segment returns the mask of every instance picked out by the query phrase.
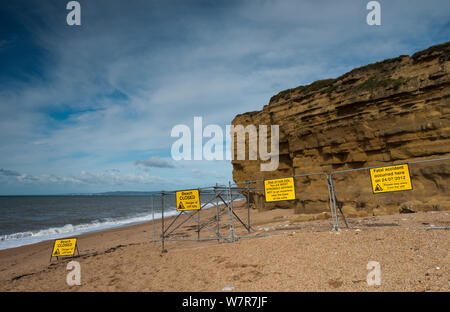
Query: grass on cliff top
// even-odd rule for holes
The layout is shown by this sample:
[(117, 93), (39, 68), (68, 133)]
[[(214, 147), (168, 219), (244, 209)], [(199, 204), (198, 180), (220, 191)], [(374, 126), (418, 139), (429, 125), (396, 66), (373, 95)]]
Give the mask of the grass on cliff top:
[(365, 90), (372, 91), (377, 88), (383, 88), (392, 87), (395, 91), (399, 89), (400, 86), (406, 83), (405, 79), (401, 77), (397, 79), (385, 78), (391, 72), (395, 70), (397, 66), (401, 63), (404, 56), (400, 56), (398, 57), (385, 60), (354, 69), (351, 71), (335, 79), (325, 79), (316, 81), (308, 85), (289, 89), (283, 91), (274, 96), (270, 99), (270, 103), (280, 99), (288, 100), (294, 92), (298, 94), (307, 95), (318, 91), (322, 94), (329, 94), (337, 89), (337, 81), (342, 80), (350, 75), (353, 75), (359, 72), (375, 71), (377, 73), (374, 74), (368, 79), (354, 88), (352, 88), (352, 92), (359, 92)]
[(385, 60), (370, 64), (356, 68), (341, 76), (337, 79), (343, 79), (351, 75), (355, 75), (355, 74), (363, 72), (374, 71), (384, 73), (386, 73), (395, 69), (399, 63), (401, 63), (403, 58), (407, 58), (410, 56), (405, 55), (401, 55), (401, 56), (394, 58), (385, 59)]
[[(409, 55), (402, 55), (398, 57), (391, 58), (381, 61), (356, 68), (335, 79), (325, 79), (316, 81), (308, 85), (289, 89), (279, 92), (278, 94), (271, 97), (269, 104), (280, 99), (288, 100), (291, 96), (293, 92), (305, 95), (318, 91), (322, 94), (329, 94), (337, 89), (336, 82), (352, 75), (362, 76), (367, 75), (368, 72), (373, 72), (373, 75), (368, 79), (354, 88), (351, 92), (366, 90), (371, 91), (377, 88), (387, 88), (392, 86), (394, 91), (398, 90), (403, 85), (407, 83), (407, 80), (401, 77), (397, 79), (393, 79), (388, 76), (400, 65), (404, 58), (409, 58)], [(417, 52), (410, 57), (416, 62), (441, 54), (443, 59), (450, 59), (450, 41), (438, 45), (432, 46), (425, 50)]]
[(411, 57), (414, 61), (415, 62), (420, 62), (420, 61), (428, 58), (429, 57), (433, 57), (434, 54), (442, 54), (446, 60), (450, 59), (450, 41), (441, 44), (433, 46), (432, 46), (424, 50), (414, 53)]
[(298, 87), (285, 90), (272, 97), (270, 100), (270, 102), (276, 101), (281, 98), (286, 100), (290, 98), (290, 97), (293, 92), (297, 93), (308, 94), (321, 90), (323, 91), (320, 93), (329, 92), (335, 89), (334, 84), (337, 80), (338, 79), (322, 79), (324, 80), (319, 80), (305, 86), (300, 86)]

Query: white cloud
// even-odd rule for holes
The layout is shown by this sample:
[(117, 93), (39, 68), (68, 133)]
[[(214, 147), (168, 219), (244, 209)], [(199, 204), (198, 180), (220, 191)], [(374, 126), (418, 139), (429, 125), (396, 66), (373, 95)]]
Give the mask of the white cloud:
[(12, 170), (8, 170), (6, 169), (0, 168), (0, 175), (7, 176), (11, 176), (15, 177), (20, 176), (20, 173), (16, 171)]
[(134, 164), (138, 166), (140, 165), (146, 167), (168, 168), (175, 168), (175, 166), (171, 160), (172, 159), (164, 159), (158, 156), (153, 156), (148, 159), (142, 160), (137, 160)]
[[(391, 1), (382, 3), (382, 27), (374, 29), (365, 24), (365, 3), (345, 0), (332, 2), (308, 1), (269, 1), (217, 2), (207, 9), (195, 3), (178, 2), (164, 5), (151, 1), (94, 1), (82, 8), (82, 27), (77, 30), (61, 24), (59, 16), (66, 12), (53, 2), (43, 2), (33, 8), (36, 14), (27, 14), (25, 9), (32, 5), (27, 2), (19, 18), (48, 58), (43, 75), (24, 82), (11, 81), (7, 87), (0, 85), (0, 167), (17, 168), (30, 173), (22, 177), (23, 182), (37, 179), (53, 185), (60, 183), (79, 185), (107, 183), (119, 183), (131, 185), (151, 183), (159, 179), (139, 167), (152, 167), (152, 172), (174, 164), (164, 158), (175, 139), (169, 137), (171, 128), (179, 123), (192, 124), (194, 116), (202, 116), (205, 124), (229, 125), (236, 114), (261, 109), (273, 95), (283, 90), (320, 79), (335, 77), (355, 67), (386, 58), (410, 53), (436, 43), (439, 38), (448, 38), (449, 1)], [(176, 183), (188, 183), (172, 178), (175, 171), (189, 182), (188, 174), (199, 177), (201, 172), (189, 172), (189, 168), (199, 165), (184, 163), (175, 170), (166, 170), (157, 174)], [(216, 171), (218, 176), (231, 177), (231, 165), (226, 162), (208, 164), (208, 172)], [(61, 121), (52, 118), (50, 112), (67, 111), (67, 118)], [(110, 166), (120, 168), (120, 173), (106, 172)], [(124, 97), (114, 97), (115, 92), (120, 92)], [(442, 33), (437, 33), (443, 25), (447, 27)]]
[(146, 172), (137, 174), (133, 173), (127, 174), (121, 174), (119, 170), (115, 169), (93, 172), (81, 171), (78, 175), (68, 176), (58, 176), (50, 174), (43, 174), (36, 176), (11, 170), (0, 169), (0, 178), (3, 174), (3, 178), (7, 177), (10, 183), (29, 184), (39, 184), (58, 185), (63, 184), (76, 185), (107, 186), (120, 186), (144, 184), (156, 185), (157, 186), (163, 184), (172, 184), (174, 181), (170, 179), (150, 175)]

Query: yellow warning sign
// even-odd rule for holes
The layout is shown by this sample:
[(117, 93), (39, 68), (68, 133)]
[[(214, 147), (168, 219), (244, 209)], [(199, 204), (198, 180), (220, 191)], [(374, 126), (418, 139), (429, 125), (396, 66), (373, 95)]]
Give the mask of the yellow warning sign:
[(374, 194), (379, 193), (408, 190), (412, 190), (412, 185), (410, 176), (409, 172), (409, 168), (407, 164), (400, 165), (396, 165), (370, 169), (371, 180), (373, 192)]
[(196, 190), (191, 190), (177, 191), (176, 194), (176, 199), (177, 211), (196, 210), (200, 210), (200, 205), (199, 192), (196, 188)]
[(288, 178), (272, 179), (264, 181), (265, 195), (266, 202), (282, 201), (287, 200), (295, 200), (295, 193), (294, 180), (293, 176)]
[(75, 252), (76, 245), (77, 239), (75, 238), (69, 238), (67, 239), (63, 239), (55, 240), (54, 246), (53, 249), (52, 256), (58, 257), (61, 256), (73, 256)]

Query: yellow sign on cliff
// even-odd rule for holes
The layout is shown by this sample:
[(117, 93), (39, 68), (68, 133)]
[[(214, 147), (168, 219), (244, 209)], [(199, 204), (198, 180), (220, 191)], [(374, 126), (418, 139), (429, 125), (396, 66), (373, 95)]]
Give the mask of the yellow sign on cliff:
[(52, 256), (56, 257), (63, 256), (73, 256), (75, 252), (77, 239), (75, 238), (68, 238), (66, 239), (61, 239), (55, 240), (53, 249)]
[(265, 180), (264, 182), (265, 194), (265, 198), (266, 202), (282, 201), (287, 200), (295, 200), (295, 193), (294, 180), (293, 176), (288, 178), (284, 178)]
[(193, 190), (176, 191), (176, 199), (177, 211), (198, 210), (202, 207), (200, 207), (199, 190), (197, 189)]
[(372, 188), (374, 194), (380, 193), (409, 190), (412, 190), (412, 185), (410, 176), (409, 172), (409, 168), (407, 164), (403, 164), (399, 165), (395, 165), (377, 168), (370, 169)]

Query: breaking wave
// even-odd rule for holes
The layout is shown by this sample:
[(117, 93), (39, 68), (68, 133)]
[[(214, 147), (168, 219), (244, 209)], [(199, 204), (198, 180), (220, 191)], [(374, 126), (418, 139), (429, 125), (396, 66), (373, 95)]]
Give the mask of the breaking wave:
[[(32, 231), (27, 231), (4, 235), (0, 235), (0, 250), (17, 247), (60, 238), (94, 232), (147, 222), (152, 221), (152, 213), (149, 214), (139, 215), (127, 218), (113, 219), (108, 219), (100, 221), (94, 221), (90, 223), (78, 224), (77, 225), (69, 224), (59, 227), (54, 227)], [(164, 218), (176, 215), (178, 212), (174, 209), (165, 211)], [(161, 219), (161, 213), (154, 212), (154, 220)], [(210, 208), (214, 206), (213, 204), (208, 204), (203, 209)]]

